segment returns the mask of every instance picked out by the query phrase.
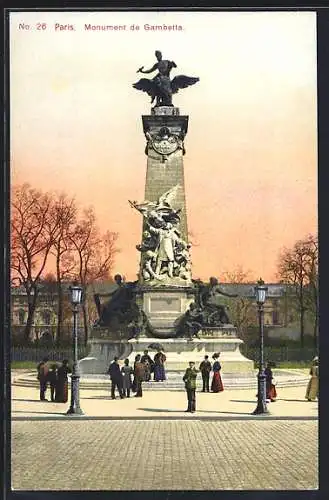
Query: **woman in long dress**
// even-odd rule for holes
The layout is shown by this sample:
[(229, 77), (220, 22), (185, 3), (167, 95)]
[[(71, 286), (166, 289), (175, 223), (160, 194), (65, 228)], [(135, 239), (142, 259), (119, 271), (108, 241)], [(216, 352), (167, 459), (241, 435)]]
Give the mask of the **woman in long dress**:
[(211, 386), (211, 391), (215, 393), (222, 392), (224, 389), (220, 373), (221, 370), (221, 366), (219, 360), (220, 353), (214, 353), (213, 358), (215, 360), (212, 368), (213, 372), (213, 376)]
[(124, 366), (122, 366), (121, 371), (123, 375), (123, 390), (124, 394), (126, 397), (130, 397), (130, 391), (132, 387), (132, 376), (134, 373), (134, 369), (129, 364), (129, 360), (127, 357), (124, 362)]
[(141, 357), (141, 361), (145, 366), (145, 372), (144, 381), (147, 382), (151, 380), (151, 374), (153, 370), (154, 364), (153, 360), (152, 359), (148, 354), (148, 352), (149, 351), (145, 350), (143, 356)]
[(267, 362), (266, 365), (264, 372), (266, 379), (266, 398), (267, 402), (272, 402), (276, 401), (277, 395), (275, 383), (275, 381), (272, 370), (271, 371), (272, 362)]
[(68, 360), (64, 359), (66, 360), (63, 360), (62, 365), (58, 368), (57, 373), (56, 399), (57, 403), (58, 402), (66, 403), (68, 399), (68, 373), (71, 373), (71, 370), (68, 365)]
[(132, 387), (131, 385), (132, 392), (136, 392), (137, 391), (137, 387), (136, 370), (136, 362), (137, 364), (140, 360), (140, 355), (136, 355), (135, 357), (133, 369), (133, 378)]
[(164, 365), (166, 358), (165, 354), (160, 351), (162, 350), (158, 350), (157, 354), (154, 357), (154, 380), (157, 382), (166, 380), (166, 377)]
[(309, 401), (315, 400), (318, 396), (319, 386), (319, 375), (318, 362), (318, 358), (316, 355), (312, 361), (312, 365), (310, 371), (311, 378), (309, 380), (306, 392), (305, 398)]

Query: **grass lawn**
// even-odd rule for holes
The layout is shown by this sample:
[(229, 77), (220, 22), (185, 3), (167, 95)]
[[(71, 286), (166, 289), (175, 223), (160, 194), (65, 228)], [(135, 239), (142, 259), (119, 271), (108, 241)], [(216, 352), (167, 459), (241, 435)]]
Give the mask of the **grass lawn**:
[(278, 362), (276, 368), (280, 368), (285, 369), (285, 368), (290, 369), (288, 368), (295, 369), (299, 369), (310, 368), (310, 362), (308, 361), (286, 361), (284, 362)]
[[(309, 368), (310, 366), (310, 362), (306, 361), (286, 361), (284, 362), (277, 362), (275, 368), (280, 369), (300, 369)], [(31, 361), (13, 361), (11, 364), (11, 369), (27, 369), (36, 370), (37, 365), (38, 363)], [(256, 362), (254, 365), (255, 369), (258, 369), (258, 365)]]
[[(275, 364), (274, 369), (301, 369), (310, 368), (312, 362), (308, 361), (276, 361)], [(254, 369), (258, 369), (259, 366), (258, 361), (256, 363), (254, 360)]]
[[(29, 369), (34, 370), (36, 371), (38, 363), (33, 361), (13, 361), (11, 364), (11, 369)], [(52, 362), (50, 360), (49, 364), (56, 364), (60, 365), (62, 363)]]

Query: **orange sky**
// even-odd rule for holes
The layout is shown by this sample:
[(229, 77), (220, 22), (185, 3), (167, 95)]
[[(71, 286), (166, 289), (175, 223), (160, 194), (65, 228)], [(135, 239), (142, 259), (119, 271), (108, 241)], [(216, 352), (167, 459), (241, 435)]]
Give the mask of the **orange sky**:
[[(140, 77), (135, 71), (141, 66), (148, 68), (155, 62), (154, 51), (161, 50), (164, 57), (175, 61), (177, 65), (171, 76), (182, 74), (201, 77), (199, 83), (175, 95), (173, 101), (182, 114), (189, 114), (189, 130), (185, 140), (186, 153), (184, 160), (189, 232), (193, 233), (192, 263), (194, 277), (207, 278), (241, 266), (255, 277), (262, 276), (265, 281), (274, 281), (278, 254), (283, 245), (289, 246), (317, 228), (317, 167), (316, 14), (311, 12), (210, 12), (137, 12), (19, 12), (11, 14), (11, 125), (12, 183), (29, 182), (35, 187), (65, 191), (85, 206), (94, 205), (101, 228), (119, 232), (120, 253), (117, 257), (114, 271), (134, 280), (138, 271), (139, 253), (134, 246), (140, 242), (142, 219), (129, 205), (128, 198), (143, 201), (146, 169), (145, 142), (140, 115), (150, 113), (149, 96), (131, 87)], [(85, 31), (84, 24), (127, 25), (126, 31)], [(145, 31), (145, 23), (152, 25), (182, 25), (182, 31)], [(75, 31), (55, 30), (55, 23), (74, 25)], [(37, 30), (37, 22), (47, 22), (46, 30)], [(138, 32), (128, 30), (132, 23), (141, 25)], [(19, 29), (19, 23), (29, 24), (31, 29)]]

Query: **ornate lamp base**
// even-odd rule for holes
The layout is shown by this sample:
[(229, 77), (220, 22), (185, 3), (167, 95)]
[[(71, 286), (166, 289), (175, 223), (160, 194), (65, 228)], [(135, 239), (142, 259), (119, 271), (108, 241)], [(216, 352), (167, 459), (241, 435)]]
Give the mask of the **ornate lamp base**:
[(253, 415), (264, 414), (268, 414), (269, 412), (268, 408), (267, 407), (266, 403), (259, 401), (256, 408), (252, 413)]
[(257, 406), (255, 410), (254, 410), (252, 414), (254, 415), (263, 414), (267, 414), (270, 412), (269, 411), (266, 404), (266, 378), (264, 373), (263, 371), (258, 374), (258, 383)]
[(76, 368), (74, 365), (73, 372), (71, 379), (71, 402), (70, 407), (66, 414), (69, 415), (85, 415), (80, 407), (79, 396), (79, 385), (80, 375), (76, 373)]
[(84, 415), (84, 413), (80, 407), (70, 407), (68, 411), (67, 410), (66, 415)]

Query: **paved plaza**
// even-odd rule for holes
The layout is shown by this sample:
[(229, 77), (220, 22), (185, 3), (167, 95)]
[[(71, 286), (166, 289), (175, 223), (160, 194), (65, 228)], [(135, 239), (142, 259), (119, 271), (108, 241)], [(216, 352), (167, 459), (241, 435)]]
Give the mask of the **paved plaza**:
[(143, 398), (110, 400), (108, 391), (81, 390), (81, 405), (85, 413), (83, 417), (71, 417), (64, 415), (70, 404), (43, 403), (38, 401), (38, 391), (33, 388), (12, 386), (12, 487), (16, 490), (248, 490), (268, 489), (275, 490), (318, 489), (318, 441), (317, 402), (308, 402), (304, 400), (305, 387), (289, 387), (280, 389), (277, 402), (269, 404), (270, 414), (265, 416), (250, 415), (256, 405), (255, 390), (227, 390), (220, 394), (197, 394), (197, 413), (185, 414), (186, 402), (184, 392), (164, 391), (146, 391)]

